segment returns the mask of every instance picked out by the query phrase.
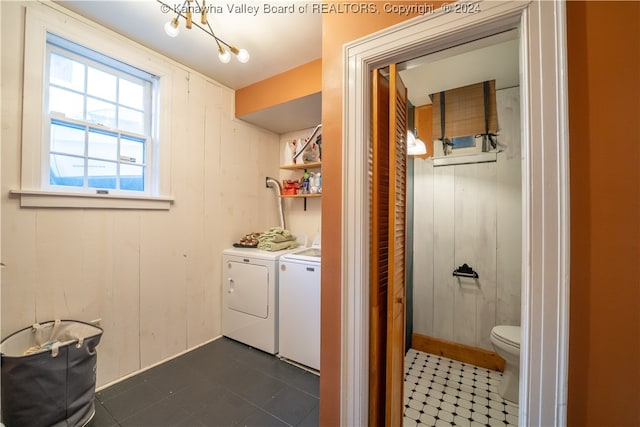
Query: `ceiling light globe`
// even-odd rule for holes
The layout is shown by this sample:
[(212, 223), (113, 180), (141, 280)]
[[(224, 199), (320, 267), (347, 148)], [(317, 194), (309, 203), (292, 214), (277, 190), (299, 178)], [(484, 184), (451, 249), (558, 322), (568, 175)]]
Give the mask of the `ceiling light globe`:
[(221, 47), (219, 49), (219, 60), (223, 63), (227, 63), (229, 62), (231, 58), (231, 54), (225, 49)]
[(164, 27), (166, 34), (171, 37), (176, 37), (179, 33), (179, 22), (177, 18), (173, 18), (173, 19), (167, 22)]
[(238, 54), (236, 56), (239, 62), (243, 63), (247, 63), (249, 61), (250, 57), (249, 52), (245, 49), (240, 49), (238, 52)]

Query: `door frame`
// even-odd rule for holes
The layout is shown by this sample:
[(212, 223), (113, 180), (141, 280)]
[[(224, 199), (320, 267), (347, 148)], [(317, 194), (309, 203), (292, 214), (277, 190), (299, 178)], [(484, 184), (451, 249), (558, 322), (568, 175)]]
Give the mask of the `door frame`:
[(370, 142), (370, 106), (371, 70), (393, 63), (401, 62), (516, 27), (520, 28), (520, 73), (522, 144), (522, 181), (523, 185), (521, 347), (519, 421), (521, 425), (540, 425), (557, 426), (566, 424), (569, 292), (569, 147), (567, 105), (565, 1), (478, 1), (480, 11), (471, 15), (440, 10), (412, 19), (344, 45), (343, 54), (343, 81), (342, 240), (341, 395), (341, 425), (366, 425), (368, 413), (369, 226), (368, 150)]

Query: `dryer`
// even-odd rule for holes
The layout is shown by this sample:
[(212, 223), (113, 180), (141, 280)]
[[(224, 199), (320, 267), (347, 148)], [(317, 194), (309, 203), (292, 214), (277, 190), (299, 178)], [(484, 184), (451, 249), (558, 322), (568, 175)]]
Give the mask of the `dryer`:
[(223, 251), (222, 264), (223, 286), (222, 335), (241, 342), (271, 354), (276, 354), (278, 350), (278, 261), (281, 256), (293, 250), (288, 250), (273, 252), (265, 251), (253, 248), (231, 248)]

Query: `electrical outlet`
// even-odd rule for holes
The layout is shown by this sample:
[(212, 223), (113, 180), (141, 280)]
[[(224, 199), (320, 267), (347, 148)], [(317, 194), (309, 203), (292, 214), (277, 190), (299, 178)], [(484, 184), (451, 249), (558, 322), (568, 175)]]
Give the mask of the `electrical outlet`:
[(91, 324), (97, 327), (101, 327), (101, 318), (97, 318), (89, 322)]

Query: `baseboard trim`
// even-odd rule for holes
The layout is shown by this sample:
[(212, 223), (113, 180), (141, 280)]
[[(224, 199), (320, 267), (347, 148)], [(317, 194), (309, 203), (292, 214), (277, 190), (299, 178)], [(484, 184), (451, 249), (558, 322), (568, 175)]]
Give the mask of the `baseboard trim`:
[(505, 367), (505, 360), (494, 352), (470, 346), (423, 335), (414, 333), (412, 337), (411, 347), (417, 350), (445, 357), (462, 362), (471, 364), (489, 369), (496, 370), (503, 372)]

